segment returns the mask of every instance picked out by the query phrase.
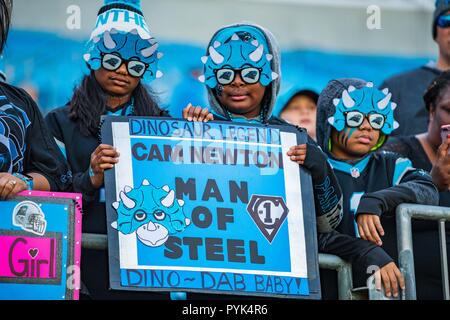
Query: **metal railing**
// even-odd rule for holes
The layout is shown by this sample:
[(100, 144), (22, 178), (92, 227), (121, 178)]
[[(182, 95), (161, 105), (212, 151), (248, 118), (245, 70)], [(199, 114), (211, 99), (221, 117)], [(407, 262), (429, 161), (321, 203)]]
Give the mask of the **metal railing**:
[(86, 249), (99, 250), (106, 250), (108, 247), (107, 239), (107, 235), (99, 234), (95, 234), (83, 233), (82, 236), (82, 247)]
[[(450, 288), (448, 272), (447, 250), (446, 237), (445, 222), (450, 220), (450, 208), (446, 207), (430, 206), (407, 204), (403, 204), (397, 207), (396, 219), (399, 267), (405, 278), (405, 287), (404, 299), (409, 300), (417, 300), (416, 289), (413, 247), (412, 232), (412, 219), (429, 220), (437, 221), (439, 230), (439, 241), (441, 257), (441, 268), (443, 284), (443, 295), (445, 300), (450, 300)], [(319, 254), (319, 267), (323, 269), (333, 270), (337, 272), (338, 282), (338, 298), (341, 300), (351, 300), (358, 299), (358, 295), (353, 290), (352, 270), (351, 265), (338, 257), (333, 255), (323, 254)], [(89, 234), (84, 233), (82, 244), (83, 248), (98, 250), (103, 250), (107, 249), (107, 235)], [(370, 294), (368, 298), (374, 299), (374, 295)], [(384, 300), (382, 293), (379, 298)]]
[(338, 296), (339, 300), (352, 300), (353, 298), (352, 291), (353, 287), (352, 268), (350, 264), (338, 257), (333, 255), (325, 254), (319, 254), (319, 267), (323, 269), (333, 270), (337, 272), (338, 284)]
[(445, 222), (450, 220), (450, 208), (445, 207), (404, 204), (397, 207), (396, 220), (397, 218), (397, 237), (399, 260), (399, 266), (405, 277), (405, 300), (417, 300), (416, 289), (413, 247), (411, 218), (425, 220), (433, 220), (439, 222), (439, 232), (441, 260), (441, 268), (443, 284), (443, 293), (445, 301), (450, 299), (447, 253)]
[[(82, 236), (82, 247), (86, 249), (97, 250), (107, 250), (108, 247), (107, 236), (108, 235), (83, 233)], [(171, 292), (170, 295), (171, 300), (186, 300), (188, 295), (184, 292)]]
[[(338, 296), (339, 300), (351, 300), (360, 299), (358, 293), (353, 292), (353, 286), (352, 269), (351, 264), (334, 255), (324, 254), (319, 254), (319, 267), (323, 269), (332, 270), (337, 272), (338, 288)], [(82, 247), (86, 249), (99, 250), (106, 250), (108, 246), (107, 235), (82, 233)], [(185, 294), (181, 292), (171, 294), (171, 298), (174, 300), (185, 299)]]

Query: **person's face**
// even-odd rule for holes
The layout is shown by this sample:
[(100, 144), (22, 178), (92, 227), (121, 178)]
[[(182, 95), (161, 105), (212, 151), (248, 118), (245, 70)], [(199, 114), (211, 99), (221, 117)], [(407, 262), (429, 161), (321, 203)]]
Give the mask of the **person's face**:
[(435, 107), (430, 108), (430, 123), (428, 133), (430, 139), (431, 137), (431, 141), (437, 148), (441, 143), (441, 135), (440, 137), (441, 126), (450, 124), (450, 87), (447, 87), (446, 90), (438, 100)]
[(126, 96), (131, 94), (136, 88), (140, 82), (140, 78), (130, 76), (125, 63), (123, 63), (120, 68), (114, 71), (110, 71), (103, 68), (96, 70), (94, 74), (96, 79), (104, 90), (110, 94), (116, 96)]
[(260, 82), (253, 84), (246, 84), (242, 79), (239, 73), (237, 72), (234, 80), (231, 84), (218, 87), (217, 92), (217, 97), (220, 103), (228, 109), (231, 113), (241, 115), (247, 118), (252, 118), (257, 117), (260, 113), (262, 101), (265, 93), (266, 87), (262, 86)]
[(367, 118), (365, 118), (362, 124), (356, 128), (351, 128), (347, 127), (342, 131), (339, 132), (333, 128), (331, 136), (332, 144), (331, 152), (336, 158), (344, 160), (356, 160), (361, 158), (370, 152), (372, 148), (376, 146), (380, 137), (380, 131), (372, 128)]
[(281, 114), (281, 118), (293, 124), (307, 129), (308, 133), (311, 137), (315, 139), (316, 133), (316, 109), (317, 107), (314, 101), (310, 97), (300, 95), (293, 98), (285, 109)]
[[(438, 45), (440, 55), (450, 60), (450, 27), (444, 28), (437, 26), (437, 35), (435, 40)], [(450, 14), (450, 11), (448, 11), (443, 15), (447, 15)]]

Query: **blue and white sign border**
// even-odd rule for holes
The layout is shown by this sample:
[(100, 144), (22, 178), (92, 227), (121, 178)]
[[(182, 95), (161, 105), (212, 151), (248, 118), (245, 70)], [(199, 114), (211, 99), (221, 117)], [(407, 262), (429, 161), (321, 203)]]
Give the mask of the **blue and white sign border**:
[[(289, 298), (320, 299), (320, 285), (318, 269), (317, 239), (311, 179), (309, 174), (304, 169), (298, 170), (298, 165), (290, 160), (287, 154), (289, 147), (306, 142), (306, 134), (301, 136), (296, 128), (289, 126), (269, 126), (279, 129), (283, 153), (284, 173), (286, 188), (286, 203), (290, 210), (288, 216), (289, 236), (293, 244), (290, 249), (291, 261), (291, 272), (273, 272), (257, 270), (253, 270), (181, 267), (177, 266), (143, 266), (138, 264), (136, 234), (125, 235), (112, 228), (108, 228), (110, 263), (111, 285), (112, 289), (138, 291), (171, 291), (170, 289), (127, 287), (123, 287), (120, 283), (120, 269), (134, 269), (186, 271), (198, 271), (248, 274), (302, 278), (308, 278), (309, 296), (302, 296), (296, 297), (289, 294)], [(132, 159), (130, 144), (131, 139), (129, 127), (130, 118), (120, 117), (106, 117), (102, 129), (102, 143), (113, 145), (121, 151), (121, 159), (114, 169), (107, 172), (105, 176), (105, 185), (114, 185), (114, 194), (107, 190), (106, 199), (108, 204), (119, 200), (120, 191), (126, 186), (133, 186)], [(152, 137), (157, 139), (178, 140), (186, 139), (191, 141), (196, 139), (194, 138)], [(108, 212), (108, 227), (114, 220)], [(211, 293), (230, 294), (222, 291), (207, 291)], [(257, 296), (275, 296), (271, 294), (253, 294)], [(202, 292), (194, 289), (190, 290), (183, 289), (183, 291)], [(233, 143), (250, 144), (253, 142), (234, 142)], [(107, 205), (107, 211), (112, 210), (111, 205)], [(235, 293), (247, 295), (250, 293)], [(177, 119), (169, 118), (173, 121)]]

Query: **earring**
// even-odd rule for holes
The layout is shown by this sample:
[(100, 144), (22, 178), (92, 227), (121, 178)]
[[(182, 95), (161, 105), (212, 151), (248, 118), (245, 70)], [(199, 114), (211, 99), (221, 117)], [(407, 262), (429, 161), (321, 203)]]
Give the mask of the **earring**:
[(224, 89), (222, 85), (219, 84), (216, 89), (217, 91), (217, 95), (220, 96), (222, 95), (223, 89)]

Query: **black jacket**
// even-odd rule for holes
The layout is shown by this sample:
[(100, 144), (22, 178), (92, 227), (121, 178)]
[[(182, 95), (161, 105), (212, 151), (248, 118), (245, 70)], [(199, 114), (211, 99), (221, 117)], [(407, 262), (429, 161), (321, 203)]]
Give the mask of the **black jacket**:
[[(83, 193), (83, 233), (107, 234), (106, 221), (106, 207), (102, 193), (104, 189), (97, 190), (91, 185), (89, 174), (90, 160), (92, 152), (96, 149), (101, 142), (100, 132), (96, 135), (85, 136), (80, 132), (79, 121), (72, 120), (69, 116), (69, 107), (65, 106), (54, 110), (46, 116), (46, 121), (52, 133), (61, 149), (65, 152), (67, 160), (73, 172), (73, 191)], [(83, 248), (81, 261), (82, 299), (90, 298), (97, 300), (126, 300), (131, 299), (135, 300), (164, 299), (168, 299), (168, 293), (133, 292), (123, 291), (109, 290), (109, 275), (108, 271), (109, 265), (107, 250), (92, 250)]]
[[(438, 226), (436, 221), (412, 219), (412, 223), (414, 250), (414, 259), (417, 295), (418, 299), (424, 299), (443, 300), (443, 294), (441, 276), (441, 259), (440, 255)], [(387, 142), (383, 149), (395, 152), (410, 159), (414, 167), (430, 172), (432, 168), (432, 164), (418, 139), (414, 136), (407, 136), (403, 137), (394, 137)], [(439, 193), (439, 206), (450, 207), (450, 191), (444, 191)], [(447, 246), (450, 246), (450, 227), (448, 223), (446, 224)], [(447, 249), (447, 259), (450, 259), (450, 255)]]
[(71, 173), (65, 161), (45, 123), (38, 107), (31, 97), (22, 89), (4, 83), (0, 83), (0, 135), (2, 138), (0, 144), (0, 172), (18, 173), (26, 173), (35, 172), (45, 176), (50, 185), (51, 191), (69, 191), (71, 182)]
[(100, 143), (100, 136), (86, 136), (81, 133), (79, 127), (79, 123), (70, 119), (69, 114), (69, 107), (65, 106), (54, 110), (47, 114), (46, 121), (60, 148), (64, 151), (73, 176), (73, 192), (83, 193), (83, 232), (88, 233), (95, 233), (106, 234), (106, 215), (104, 202), (100, 202), (100, 190), (95, 189), (90, 182), (89, 170), (91, 154), (97, 148)]
[[(366, 82), (358, 79), (342, 79), (331, 81), (323, 91), (319, 99), (317, 114), (317, 137), (319, 145), (326, 151), (343, 191), (344, 201), (344, 212), (342, 221), (336, 230), (353, 237), (358, 234), (355, 217), (359, 214), (371, 214), (381, 216), (381, 221), (386, 235), (382, 239), (384, 247), (378, 247), (376, 252), (370, 253), (373, 258), (374, 266), (382, 267), (388, 262), (397, 260), (397, 249), (395, 211), (397, 206), (402, 203), (414, 203), (428, 205), (436, 205), (438, 201), (438, 193), (429, 176), (426, 172), (413, 168), (409, 160), (393, 153), (383, 152), (377, 154), (372, 152), (366, 154), (364, 158), (353, 161), (342, 161), (335, 159), (329, 150), (329, 145), (332, 129), (328, 119), (335, 115), (336, 109), (334, 99), (341, 96), (343, 91), (351, 86), (358, 88), (366, 87)], [(367, 270), (361, 269), (361, 265), (353, 265), (358, 274), (366, 274)]]
[[(315, 141), (308, 137), (307, 156), (305, 160), (304, 167), (310, 171), (313, 183), (316, 214), (318, 229), (318, 242), (319, 252), (336, 255), (343, 259), (364, 270), (371, 266), (376, 265), (381, 267), (393, 261), (391, 257), (381, 248), (367, 241), (346, 234), (340, 233), (335, 230), (341, 222), (343, 211), (342, 190), (331, 166), (327, 160), (327, 155), (323, 153)], [(271, 117), (266, 124), (277, 125), (292, 125), (283, 120), (276, 117)], [(230, 119), (223, 118), (215, 115), (215, 120), (228, 121)], [(306, 132), (304, 128), (296, 127), (300, 132)], [(330, 202), (329, 199), (338, 199), (338, 201)], [(327, 188), (323, 188), (326, 184)]]
[(398, 106), (395, 112), (395, 116), (400, 125), (398, 129), (394, 130), (392, 134), (394, 136), (419, 134), (427, 131), (428, 120), (429, 116), (424, 104), (423, 96), (430, 83), (442, 72), (432, 67), (427, 65), (414, 70), (403, 73), (392, 77), (386, 80), (381, 84), (380, 89), (388, 88), (392, 94), (392, 100), (396, 102)]

